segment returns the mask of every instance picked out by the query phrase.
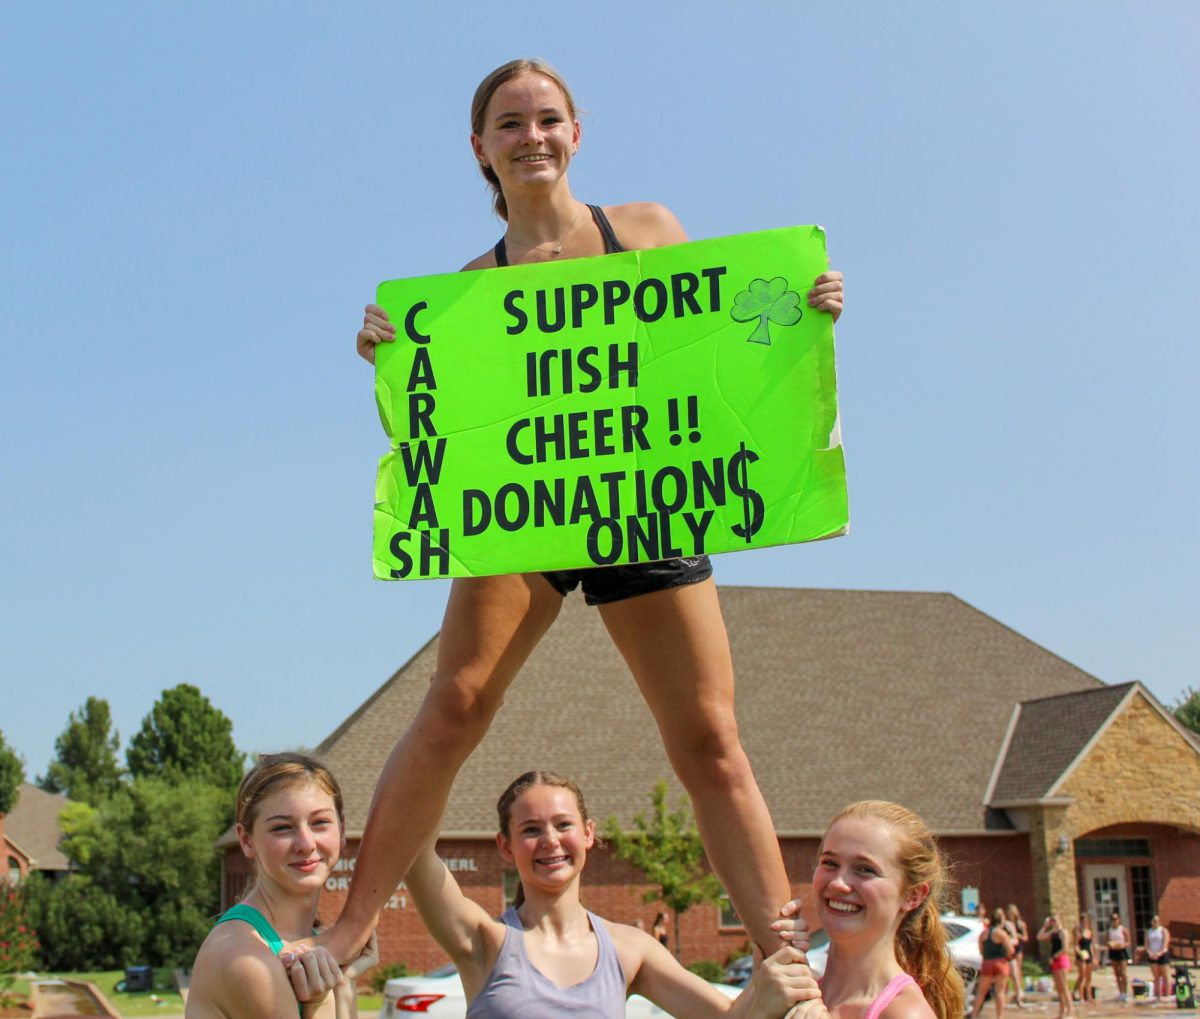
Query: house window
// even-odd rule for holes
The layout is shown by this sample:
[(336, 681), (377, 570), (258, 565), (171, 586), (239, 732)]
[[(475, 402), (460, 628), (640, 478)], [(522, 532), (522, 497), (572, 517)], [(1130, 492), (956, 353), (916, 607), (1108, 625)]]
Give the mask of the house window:
[(1111, 838), (1109, 839), (1078, 839), (1075, 843), (1075, 858), (1147, 857), (1151, 856), (1150, 840), (1143, 838)]
[(1140, 933), (1146, 931), (1155, 912), (1151, 867), (1143, 865), (1130, 866), (1130, 870), (1134, 931)]
[(741, 929), (745, 927), (737, 913), (728, 894), (723, 891), (718, 901), (719, 913), (719, 928), (724, 929), (736, 928)]
[(16, 857), (8, 856), (7, 878), (8, 882), (14, 885), (18, 884), (21, 879), (21, 870), (19, 862)]
[(515, 901), (518, 887), (520, 886), (520, 880), (517, 872), (506, 870), (503, 874), (503, 905), (505, 910), (513, 905)]

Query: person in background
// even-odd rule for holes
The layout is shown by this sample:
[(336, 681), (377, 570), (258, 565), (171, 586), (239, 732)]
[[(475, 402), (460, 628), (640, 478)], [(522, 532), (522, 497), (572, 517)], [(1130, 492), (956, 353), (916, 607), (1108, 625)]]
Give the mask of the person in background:
[(979, 944), (982, 963), (975, 989), (975, 998), (970, 1019), (976, 1019), (982, 1009), (989, 990), (993, 991), (997, 1019), (1002, 1019), (1006, 1003), (1006, 989), (1011, 970), (1011, 960), (1015, 950), (1014, 940), (1007, 929), (1004, 911), (998, 907), (993, 913), (991, 921), (980, 934)]
[(1076, 983), (1076, 996), (1081, 1003), (1094, 1000), (1094, 990), (1090, 984), (1095, 963), (1094, 933), (1090, 917), (1087, 913), (1082, 913), (1073, 933), (1074, 952), (1078, 967), (1078, 975)]
[(1064, 1019), (1075, 1014), (1066, 974), (1071, 970), (1071, 954), (1068, 935), (1056, 914), (1046, 918), (1037, 936), (1038, 940), (1048, 942), (1051, 960), (1050, 967), (1059, 1004), (1058, 1019)]
[(1117, 1001), (1123, 1003), (1128, 1001), (1127, 986), (1127, 967), (1130, 957), (1131, 940), (1127, 929), (1123, 926), (1119, 912), (1113, 912), (1105, 936), (1109, 959), (1118, 991)]
[(1024, 1008), (1023, 966), (1024, 954), (1029, 937), (1028, 927), (1016, 905), (1009, 903), (1006, 912), (1006, 928), (1013, 942), (1015, 951), (1010, 963), (1010, 978), (1015, 987), (1014, 1001), (1018, 1008)]
[(665, 947), (669, 944), (667, 924), (667, 916), (665, 912), (659, 911), (656, 915), (652, 926), (651, 933), (659, 943)]
[(1144, 935), (1144, 951), (1151, 968), (1152, 982), (1152, 996), (1161, 999), (1166, 999), (1170, 993), (1170, 934), (1168, 928), (1160, 922), (1159, 916), (1155, 913)]

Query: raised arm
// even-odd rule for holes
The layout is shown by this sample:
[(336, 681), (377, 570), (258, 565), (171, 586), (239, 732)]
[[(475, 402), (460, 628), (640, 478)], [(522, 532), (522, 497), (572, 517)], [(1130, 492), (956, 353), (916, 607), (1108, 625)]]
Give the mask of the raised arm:
[(483, 907), (466, 896), (452, 874), (435, 852), (435, 839), (431, 839), (421, 850), (404, 881), (423, 922), (435, 940), (457, 965), (469, 998), (473, 987), (477, 989), (486, 978), (504, 933)]

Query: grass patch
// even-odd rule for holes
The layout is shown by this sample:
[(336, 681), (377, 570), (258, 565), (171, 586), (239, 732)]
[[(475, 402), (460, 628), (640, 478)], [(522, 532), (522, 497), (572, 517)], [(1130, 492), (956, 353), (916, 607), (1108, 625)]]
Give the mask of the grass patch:
[[(154, 990), (150, 992), (119, 992), (115, 990), (116, 984), (124, 979), (124, 970), (83, 973), (38, 973), (37, 979), (68, 979), (94, 983), (122, 1016), (135, 1017), (162, 1015), (181, 1015), (184, 1010), (183, 1000), (175, 988), (173, 968), (161, 968), (154, 971)], [(382, 995), (362, 994), (358, 999), (360, 1011), (378, 1011), (383, 1005)], [(13, 986), (13, 992), (22, 998), (28, 998), (30, 994), (30, 981), (18, 979)]]

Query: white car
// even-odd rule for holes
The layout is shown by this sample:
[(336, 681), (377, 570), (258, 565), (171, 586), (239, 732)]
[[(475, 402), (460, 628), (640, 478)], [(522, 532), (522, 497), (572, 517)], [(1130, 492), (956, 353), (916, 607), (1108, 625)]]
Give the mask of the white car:
[[(948, 951), (955, 967), (962, 977), (970, 999), (971, 989), (981, 967), (979, 939), (985, 925), (981, 918), (949, 914), (942, 914), (941, 921), (945, 930)], [(829, 944), (824, 931), (817, 931), (813, 936), (813, 945), (807, 953), (808, 965), (818, 977), (823, 973), (828, 960)], [(743, 985), (750, 979), (752, 957), (748, 955), (734, 961), (726, 971), (726, 979)]]
[[(385, 983), (384, 1004), (378, 1019), (395, 1019), (415, 1013), (421, 1013), (434, 1019), (464, 1019), (467, 1005), (460, 979), (454, 964), (447, 964), (422, 976), (393, 978)], [(650, 1019), (669, 1015), (641, 995), (633, 995), (626, 1002), (626, 1019)], [(731, 998), (736, 998), (741, 992), (741, 988), (714, 982), (715, 989)]]

